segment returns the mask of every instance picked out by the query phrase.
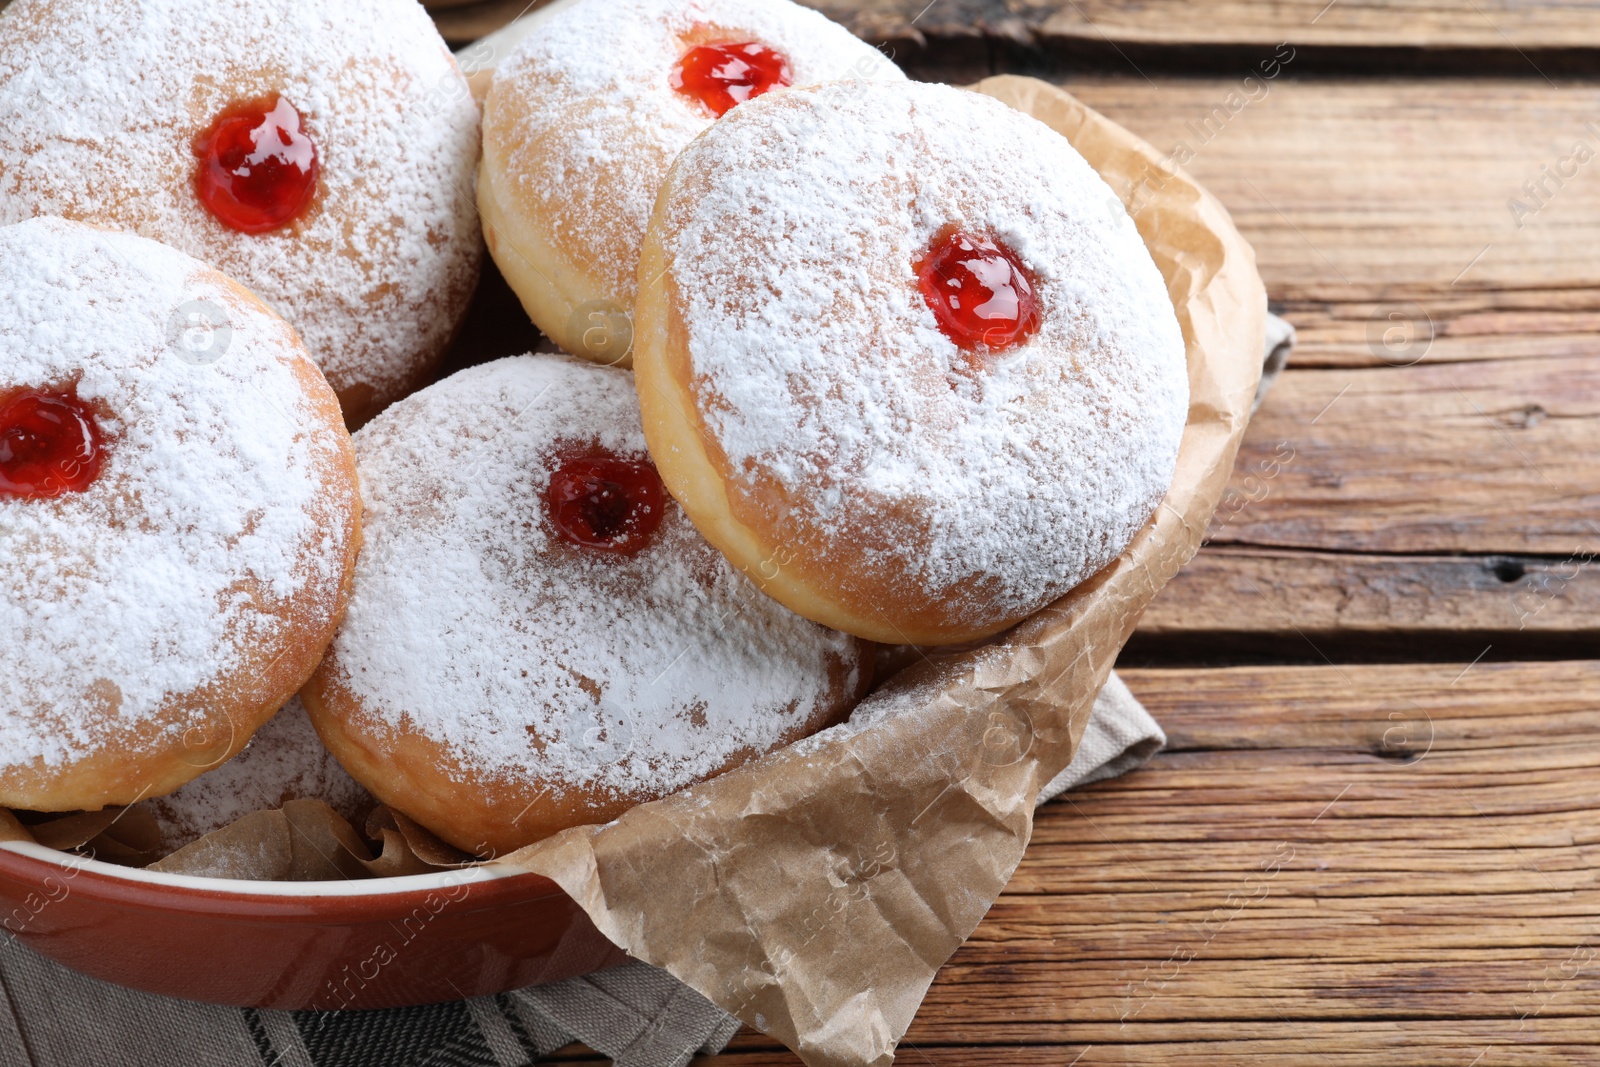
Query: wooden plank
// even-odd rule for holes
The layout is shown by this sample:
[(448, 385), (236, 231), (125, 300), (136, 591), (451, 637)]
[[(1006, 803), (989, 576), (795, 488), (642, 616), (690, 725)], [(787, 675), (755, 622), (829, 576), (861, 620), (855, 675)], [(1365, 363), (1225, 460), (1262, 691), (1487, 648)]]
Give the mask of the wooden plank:
[(1409, 368), (1303, 370), (1290, 368), (1249, 427), (1229, 488), (1209, 530), (1210, 543), (1151, 605), (1129, 650), (1132, 657), (1321, 659), (1476, 654), (1495, 647), (1499, 657), (1588, 654), (1600, 632), (1600, 523), (1595, 515), (1600, 483), (1600, 361), (1573, 358), (1417, 365)]
[[(1355, 1058), (1376, 1053), (1372, 1019), (1452, 1021), (1442, 1032), (1420, 1035), (1406, 1062), (1426, 1062), (1467, 1019), (1484, 1024), (1472, 1041), (1517, 1041), (1552, 1056), (1550, 1015), (1593, 1017), (1600, 1009), (1595, 943), (1600, 931), (1593, 765), (1600, 756), (1600, 663), (1127, 671), (1129, 685), (1168, 728), (1174, 750), (1141, 773), (1082, 792), (1041, 819), (1034, 845), (1003, 900), (935, 988), (953, 1020), (947, 1031), (926, 1011), (912, 1037), (933, 1045), (962, 1040), (953, 1021), (959, 1012), (967, 1042), (1114, 1043), (1119, 1050), (1159, 1041), (1165, 1063), (1187, 1029), (1204, 1020), (1235, 1026), (1210, 1031), (1207, 1047), (1218, 1063), (1312, 1026), (1323, 1049)], [(1010, 954), (1009, 981), (1028, 989), (1009, 999), (997, 974)], [(1302, 1062), (1294, 1048), (1278, 1045), (1283, 1062)]]
[[(1578, 1063), (1600, 1039), (1600, 786), (1600, 662), (1125, 671), (1127, 683), (1167, 727), (1173, 747), (1141, 772), (1082, 790), (1040, 812), (1032, 845), (1006, 893), (933, 985), (898, 1062), (944, 1064), (1452, 1064)], [(714, 1063), (792, 1065), (799, 1061), (748, 1032)]]
[(1350, 632), (1389, 634), (1402, 630), (1472, 633), (1515, 631), (1531, 633), (1600, 633), (1600, 571), (1580, 552), (1560, 560), (1530, 557), (1392, 556), (1215, 546), (1203, 550), (1168, 586), (1142, 619), (1140, 630), (1151, 634), (1278, 633), (1292, 625), (1309, 633)]
[[(1151, 0), (1135, 5), (1117, 0), (1057, 0), (1034, 9), (1032, 33), (1047, 41), (1060, 38), (1105, 39), (1119, 43), (1154, 44), (1252, 45), (1269, 48), (1283, 41), (1309, 46), (1529, 49), (1594, 46), (1600, 26), (1600, 6), (1588, 1), (1569, 5), (1546, 3), (1526, 5), (1509, 0), (1402, 0), (1396, 3), (1374, 4), (1309, 0)], [(889, 0), (884, 5), (915, 14), (916, 0)], [(952, 24), (959, 20), (959, 5), (947, 17)], [(916, 21), (918, 28), (933, 15), (931, 11)]]
[[(1591, 634), (1594, 533), (1585, 515), (1594, 449), (1583, 408), (1600, 346), (1600, 259), (1567, 242), (1566, 227), (1584, 231), (1600, 185), (1574, 180), (1518, 230), (1506, 205), (1520, 181), (1538, 177), (1540, 150), (1560, 144), (1563, 129), (1600, 147), (1584, 127), (1592, 103), (1571, 111), (1543, 84), (1387, 83), (1381, 86), (1283, 82), (1223, 125), (1189, 165), (1226, 200), (1257, 247), (1274, 301), (1301, 332), (1293, 367), (1382, 367), (1390, 374), (1287, 376), (1253, 428), (1212, 536), (1218, 543), (1335, 549), (1357, 558), (1287, 553), (1201, 557), (1154, 606), (1142, 632), (1163, 635), (1225, 631), (1317, 640), (1356, 632)], [(1221, 87), (1206, 81), (1150, 86), (1098, 79), (1069, 87), (1170, 150), (1198, 125), (1191, 116)], [(1439, 552), (1547, 553), (1548, 560), (1442, 559)], [(1438, 140), (1418, 138), (1427, 112), (1452, 116), (1435, 125)], [(1284, 448), (1292, 449), (1299, 472), (1274, 480)], [(1471, 360), (1507, 360), (1479, 371), (1438, 365)], [(1268, 145), (1281, 145), (1285, 159), (1259, 164)], [(1382, 551), (1429, 554), (1423, 559), (1377, 559)], [(1452, 145), (1448, 154), (1417, 151), (1418, 142)], [(1578, 418), (1540, 427), (1553, 410), (1573, 414)]]
[[(1240, 653), (1249, 641), (1218, 641), (1217, 632), (1273, 636), (1272, 654), (1305, 653), (1353, 634), (1484, 635), (1484, 641), (1538, 655), (1535, 635), (1593, 638), (1597, 624), (1592, 509), (1594, 357), (1600, 356), (1600, 258), (1591, 253), (1600, 187), (1581, 171), (1518, 228), (1506, 201), (1538, 204), (1518, 188), (1564, 157), (1556, 149), (1580, 139), (1600, 150), (1589, 124), (1600, 101), (1589, 86), (1554, 90), (1540, 82), (1336, 84), (1282, 80), (1223, 124), (1193, 118), (1223, 93), (1214, 81), (1140, 82), (1089, 78), (1068, 83), (1076, 93), (1170, 150), (1199, 128), (1214, 133), (1188, 165), (1226, 200), (1258, 250), (1274, 302), (1300, 330), (1292, 367), (1251, 430), (1212, 535), (1217, 545), (1272, 546), (1204, 552), (1152, 607), (1133, 648), (1154, 647), (1145, 638), (1195, 636), (1195, 647)], [(1546, 554), (1548, 559), (1447, 558), (1444, 552)], [(1303, 374), (1306, 368), (1383, 368), (1361, 373)], [(1462, 361), (1503, 361), (1474, 369), (1447, 365)], [(1416, 553), (1418, 557), (1379, 558), (1379, 552)]]
[[(896, 1063), (937, 1067), (1100, 1067), (1106, 1065), (1193, 1067), (1235, 1067), (1247, 1063), (1292, 1067), (1396, 1067), (1472, 1067), (1572, 1063), (1600, 1040), (1600, 1030), (1591, 1020), (1557, 1018), (1545, 1021), (1538, 1036), (1505, 1032), (1503, 1027), (1474, 1020), (1440, 1023), (1426, 1020), (1328, 1025), (1266, 1020), (1250, 1024), (1251, 1037), (1242, 1037), (1234, 1024), (1197, 1023), (1187, 1027), (1134, 1025), (1087, 1031), (1084, 1042), (1068, 1044), (985, 1046), (970, 1044), (956, 1046), (904, 1045)], [(782, 1051), (738, 1051), (695, 1061), (696, 1067), (797, 1067), (799, 1059)]]
[(1341, 554), (1238, 546), (1209, 546), (1172, 579), (1141, 619), (1138, 647), (1189, 648), (1246, 654), (1252, 649), (1316, 658), (1316, 648), (1357, 647), (1369, 655), (1396, 644), (1400, 654), (1414, 655), (1415, 643), (1404, 636), (1481, 650), (1485, 643), (1530, 654), (1551, 639), (1600, 641), (1600, 569), (1583, 550), (1558, 559), (1518, 556), (1390, 556), (1362, 553)]
[(1600, 87), (1529, 79), (1296, 81), (1292, 61), (1283, 77), (1247, 88), (1240, 79), (1069, 78), (1063, 85), (1181, 162), (1221, 198), (1256, 249), (1273, 304), (1301, 329), (1297, 366), (1392, 366), (1416, 362), (1596, 355), (1600, 345), (1600, 181), (1591, 173), (1600, 150)]
[[(1396, 703), (1426, 707), (1438, 726), (1432, 751), (1471, 753), (1525, 743), (1559, 749), (1562, 742), (1600, 742), (1600, 660), (1546, 663), (1431, 664), (1234, 668), (1206, 670), (1136, 670), (1120, 672), (1135, 693), (1163, 724), (1169, 736), (1168, 754), (1259, 750), (1285, 753), (1308, 748), (1361, 755), (1372, 754), (1382, 735), (1371, 732), (1389, 717), (1379, 710)], [(1094, 796), (1105, 797), (1148, 781), (1147, 773), (1097, 786)]]
[(1600, 466), (1600, 364), (1589, 359), (1536, 359), (1422, 365), (1401, 369), (1293, 370), (1283, 376), (1251, 423), (1226, 500), (1209, 530), (1211, 542), (1363, 552), (1548, 554), (1560, 559), (1600, 553)]
[(1580, 279), (1573, 287), (1516, 287), (1508, 281), (1503, 287), (1430, 287), (1426, 285), (1389, 285), (1366, 294), (1281, 287), (1274, 307), (1296, 324), (1298, 337), (1293, 360), (1301, 368), (1407, 365), (1411, 360), (1437, 362), (1538, 357), (1600, 357), (1600, 293), (1584, 277), (1588, 262), (1572, 264)]
[[(1387, 5), (1319, 0), (1151, 0), (1137, 5), (1110, 0), (1052, 0), (1023, 4), (994, 0), (835, 0), (810, 0), (810, 4), (865, 38), (876, 41), (918, 41), (926, 39), (994, 38), (1045, 46), (1077, 42), (1148, 45), (1272, 46), (1287, 40), (1307, 46), (1511, 50), (1591, 48), (1597, 44), (1600, 5), (1591, 0), (1521, 4), (1511, 0), (1413, 0)], [(486, 0), (464, 3), (429, 3), (446, 38), (465, 41), (492, 31), (529, 7), (527, 0)]]

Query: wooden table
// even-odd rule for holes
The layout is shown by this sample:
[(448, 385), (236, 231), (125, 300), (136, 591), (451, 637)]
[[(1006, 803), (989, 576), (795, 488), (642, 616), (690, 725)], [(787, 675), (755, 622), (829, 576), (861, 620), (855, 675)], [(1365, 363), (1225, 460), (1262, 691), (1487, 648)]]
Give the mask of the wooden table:
[[(917, 77), (967, 81), (1003, 69), (1051, 78), (1167, 151), (1183, 140), (1195, 153), (1188, 167), (1222, 199), (1256, 249), (1274, 308), (1300, 328), (1293, 362), (1253, 423), (1209, 544), (1154, 604), (1121, 661), (1127, 681), (1169, 730), (1171, 746), (1146, 769), (1044, 808), (1028, 855), (989, 917), (940, 974), (898, 1057), (906, 1065), (1275, 1064), (1492, 1065), (1600, 1062), (1600, 549), (1600, 81), (1600, 25), (1596, 0), (1410, 0), (1386, 9), (1351, 0), (928, 0), (822, 0), (828, 13), (890, 47)], [(439, 14), (448, 37), (470, 39), (523, 7), (487, 0)], [(767, 1038), (747, 1031), (717, 1063), (729, 1067), (799, 1063)], [(1275, 78), (1260, 77), (1283, 41), (1293, 49)]]

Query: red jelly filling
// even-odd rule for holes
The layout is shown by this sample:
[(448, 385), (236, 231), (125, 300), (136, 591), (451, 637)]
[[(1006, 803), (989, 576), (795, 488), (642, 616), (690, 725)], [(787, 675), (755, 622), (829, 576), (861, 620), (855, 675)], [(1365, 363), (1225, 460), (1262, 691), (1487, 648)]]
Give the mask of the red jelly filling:
[(300, 114), (284, 98), (239, 104), (224, 111), (208, 131), (197, 138), (192, 148), (199, 161), (195, 179), (196, 196), (221, 223), (247, 234), (260, 234), (275, 230), (303, 216), (316, 194), (319, 165), (316, 145), (302, 129)]
[(614, 458), (579, 458), (566, 460), (552, 475), (546, 495), (547, 511), (560, 537), (571, 544), (604, 552), (627, 555), (637, 553), (648, 545), (664, 515), (665, 489), (652, 463)]
[(703, 103), (715, 116), (720, 117), (735, 106), (777, 87), (791, 85), (791, 74), (787, 57), (782, 53), (758, 42), (748, 41), (696, 46), (683, 55), (673, 73), (672, 84), (675, 89)]
[(1036, 332), (1040, 323), (1038, 299), (1025, 267), (1013, 251), (993, 239), (957, 231), (936, 240), (915, 267), (922, 292), (942, 332), (962, 349), (997, 351), (1021, 344)]
[(103, 464), (104, 443), (92, 409), (70, 392), (23, 390), (0, 399), (0, 497), (45, 499), (86, 490), (99, 475)]

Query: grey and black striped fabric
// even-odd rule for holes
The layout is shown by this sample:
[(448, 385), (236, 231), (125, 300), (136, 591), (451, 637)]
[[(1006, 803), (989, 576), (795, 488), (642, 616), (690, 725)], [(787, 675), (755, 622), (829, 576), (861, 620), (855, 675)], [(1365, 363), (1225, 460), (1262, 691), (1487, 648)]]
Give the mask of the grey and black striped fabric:
[(230, 1009), (140, 994), (79, 975), (11, 940), (0, 949), (0, 1067), (524, 1067), (577, 1040), (611, 1058), (620, 1067), (683, 1067), (695, 1054), (719, 1052), (738, 1029), (739, 1022), (664, 972), (636, 962), (579, 979), (499, 996), (420, 1008), (343, 1012), (290, 1012)]

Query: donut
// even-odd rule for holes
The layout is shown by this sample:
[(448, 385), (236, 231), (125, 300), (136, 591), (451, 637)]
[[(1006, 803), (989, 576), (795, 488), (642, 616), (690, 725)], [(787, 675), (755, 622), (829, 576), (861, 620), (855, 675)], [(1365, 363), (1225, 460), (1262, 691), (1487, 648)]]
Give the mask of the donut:
[(482, 246), (473, 190), (479, 141), (478, 112), (467, 85), (427, 15), (414, 0), (343, 0), (325, 5), (290, 0), (14, 0), (0, 24), (0, 223), (56, 214), (155, 238), (212, 265), (247, 286), (294, 325), (335, 390), (352, 427), (427, 381), (464, 315), (481, 266)]
[(565, 351), (601, 362), (627, 366), (639, 252), (659, 187), (677, 153), (737, 103), (779, 86), (834, 80), (903, 80), (904, 76), (887, 58), (820, 14), (785, 0), (581, 0), (545, 17), (497, 68), (485, 105), (478, 197), (490, 253), (536, 325)]
[(162, 834), (164, 852), (170, 853), (258, 811), (278, 809), (292, 800), (320, 800), (357, 828), (377, 803), (345, 771), (320, 740), (298, 699), (293, 699), (265, 724), (238, 755), (167, 796), (145, 801)]
[(369, 521), (350, 611), (302, 698), (322, 739), (350, 772), (379, 799), (469, 853), (498, 856), (571, 826), (608, 821), (634, 805), (677, 791), (832, 724), (846, 713), (870, 682), (870, 646), (797, 617), (761, 594), (702, 539), (661, 487), (646, 453), (630, 374), (561, 355), (507, 358), (460, 372), (389, 408), (355, 438)]
[(988, 637), (1053, 602), (1114, 560), (1146, 524), (1171, 484), (1188, 405), (1185, 343), (1161, 275), (1114, 193), (1062, 136), (995, 100), (951, 87), (907, 82), (862, 89), (844, 82), (774, 94), (738, 108), (684, 150), (663, 186), (642, 253), (634, 345), (646, 440), (666, 486), (701, 532), (770, 595), (807, 618), (868, 639), (893, 644), (948, 644)]
[[(309, 677), (342, 616), (361, 537), (354, 450), (335, 397), (292, 328), (244, 288), (200, 262), (151, 240), (44, 217), (0, 229), (0, 469), (0, 623), (6, 662), (0, 674), (0, 807), (39, 811), (95, 810), (168, 793), (235, 754)], [(194, 312), (217, 326), (208, 330), (191, 325)]]

